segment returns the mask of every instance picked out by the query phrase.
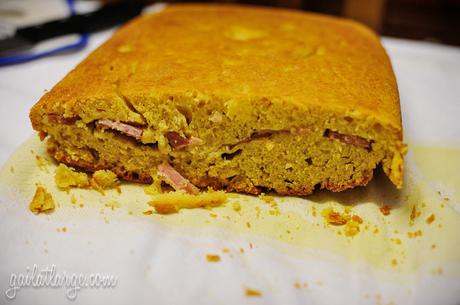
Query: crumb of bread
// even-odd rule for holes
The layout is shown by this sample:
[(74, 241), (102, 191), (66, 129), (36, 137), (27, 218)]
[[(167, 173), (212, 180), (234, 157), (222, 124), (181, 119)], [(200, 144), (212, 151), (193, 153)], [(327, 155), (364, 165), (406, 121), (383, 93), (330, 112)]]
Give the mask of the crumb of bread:
[(265, 202), (269, 204), (275, 203), (274, 197), (272, 196), (267, 195), (262, 193), (263, 194), (259, 195), (259, 198)]
[(50, 163), (49, 160), (38, 155), (35, 156), (36, 160), (36, 164), (38, 168), (48, 173), (47, 165)]
[(416, 218), (421, 215), (421, 212), (417, 210), (417, 209), (416, 205), (413, 205), (410, 216), (410, 221), (412, 225), (415, 219)]
[(254, 289), (246, 289), (245, 291), (245, 295), (249, 297), (261, 297), (262, 295), (263, 294), (259, 291)]
[(345, 216), (337, 212), (336, 212), (331, 208), (324, 208), (326, 209), (322, 210), (322, 215), (325, 219), (328, 224), (335, 225), (345, 225), (347, 222), (347, 220)]
[(61, 163), (57, 168), (55, 174), (55, 181), (58, 187), (66, 189), (72, 186), (81, 187), (87, 187), (90, 183), (87, 173), (77, 172), (72, 168), (68, 167)]
[(430, 223), (434, 222), (435, 218), (435, 216), (436, 215), (432, 214), (426, 219), (426, 223), (428, 224), (432, 224)]
[(415, 238), (420, 237), (424, 234), (423, 233), (421, 230), (417, 230), (413, 232), (408, 232), (407, 234), (409, 238)]
[[(363, 220), (360, 216), (356, 215), (350, 215), (351, 209), (345, 209), (344, 213), (335, 212), (332, 208), (324, 208), (321, 213), (325, 220), (327, 224), (338, 226), (344, 226), (344, 235), (348, 237), (352, 237), (360, 232), (360, 226), (363, 222)], [(343, 233), (339, 232), (340, 236)]]
[(235, 212), (239, 212), (241, 210), (241, 206), (239, 202), (234, 202), (232, 205), (232, 207)]
[(359, 228), (360, 223), (354, 220), (351, 220), (346, 223), (344, 232), (346, 236), (351, 237), (352, 237), (359, 233), (360, 231), (360, 226)]
[(388, 216), (391, 212), (391, 207), (390, 207), (386, 205), (385, 205), (381, 207), (380, 208), (381, 213), (385, 216)]
[(111, 208), (113, 210), (116, 208), (120, 208), (120, 206), (121, 206), (119, 202), (115, 201), (110, 201), (104, 204), (104, 206), (108, 208)]
[(305, 282), (301, 282), (297, 281), (294, 283), (294, 287), (298, 289), (305, 288), (307, 288), (308, 287), (308, 283)]
[(62, 189), (68, 189), (71, 187), (85, 188), (90, 187), (104, 194), (103, 190), (105, 189), (117, 187), (120, 183), (116, 174), (109, 170), (99, 170), (95, 171), (91, 177), (87, 174), (83, 172), (77, 172), (76, 170), (61, 163), (56, 170), (55, 175), (55, 181), (58, 187)]
[(148, 210), (141, 212), (145, 215), (149, 215), (153, 214), (153, 211), (151, 210)]
[(222, 191), (209, 191), (205, 193), (200, 193), (196, 195), (192, 195), (181, 191), (176, 191), (174, 192), (166, 193), (157, 195), (153, 200), (149, 202), (149, 205), (154, 207), (157, 213), (162, 214), (168, 214), (175, 213), (184, 208), (189, 209), (197, 208), (216, 207), (221, 205), (227, 200), (226, 194)]
[(219, 262), (221, 259), (219, 255), (211, 254), (207, 254), (206, 256), (206, 260), (209, 262)]
[(91, 178), (92, 185), (96, 184), (96, 186), (101, 188), (104, 189), (116, 187), (119, 183), (119, 181), (116, 174), (109, 170), (98, 170), (93, 173), (92, 180)]
[(39, 186), (38, 186), (35, 193), (33, 198), (29, 206), (29, 209), (35, 214), (43, 213), (47, 213), (51, 212), (55, 209), (55, 205), (52, 197), (50, 193), (46, 191), (45, 187)]

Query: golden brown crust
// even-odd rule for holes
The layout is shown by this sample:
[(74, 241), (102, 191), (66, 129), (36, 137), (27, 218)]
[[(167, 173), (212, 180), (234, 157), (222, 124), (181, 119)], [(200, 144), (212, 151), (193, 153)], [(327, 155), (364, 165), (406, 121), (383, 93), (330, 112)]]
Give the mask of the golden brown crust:
[(304, 110), (319, 107), (369, 118), (393, 130), (398, 140), (402, 138), (400, 107), (397, 86), (390, 62), (376, 35), (363, 25), (344, 19), (296, 11), (226, 5), (208, 5), (189, 4), (171, 6), (161, 13), (145, 15), (130, 22), (74, 69), (35, 105), (30, 115), (34, 128), (40, 130), (40, 115), (44, 113), (58, 113), (70, 117), (81, 115), (88, 120), (87, 107), (102, 109), (90, 115), (125, 121), (142, 122), (141, 118), (124, 103), (123, 97), (172, 95), (188, 91), (201, 92), (209, 95), (238, 99), (250, 97), (265, 97), (274, 101), (278, 100), (295, 104)]

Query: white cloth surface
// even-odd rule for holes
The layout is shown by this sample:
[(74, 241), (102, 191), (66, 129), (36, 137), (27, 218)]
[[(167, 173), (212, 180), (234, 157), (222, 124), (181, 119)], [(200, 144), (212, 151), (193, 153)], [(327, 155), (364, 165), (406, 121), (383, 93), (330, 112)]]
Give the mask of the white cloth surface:
[[(95, 271), (109, 273), (113, 272), (113, 266), (125, 264), (131, 268), (117, 268), (117, 274), (122, 281), (119, 286), (129, 289), (125, 294), (117, 290), (85, 291), (73, 304), (92, 304), (96, 301), (114, 304), (136, 304), (161, 303), (178, 304), (247, 303), (270, 304), (356, 304), (355, 294), (335, 294), (325, 289), (318, 288), (308, 295), (290, 294), (286, 283), (276, 280), (286, 265), (307, 277), (312, 269), (335, 270), (337, 277), (331, 277), (330, 287), (341, 288), (345, 291), (354, 291), (356, 283), (361, 283), (366, 291), (384, 291), (389, 284), (365, 280), (373, 271), (364, 265), (336, 265), (332, 267), (322, 262), (302, 262), (296, 258), (288, 258), (264, 245), (259, 246), (257, 255), (239, 258), (236, 264), (224, 262), (213, 270), (203, 269), (202, 275), (198, 267), (204, 263), (194, 258), (202, 257), (200, 249), (189, 245), (197, 242), (189, 236), (178, 236), (154, 224), (143, 222), (137, 224), (115, 223), (103, 227), (91, 220), (84, 223), (88, 235), (78, 235), (58, 241), (62, 247), (50, 257), (38, 256), (34, 262), (44, 264), (55, 264), (59, 267), (73, 266), (79, 272), (87, 273)], [(399, 85), (406, 141), (451, 146), (460, 146), (460, 125), (458, 118), (460, 111), (460, 49), (436, 44), (386, 38), (383, 41), (392, 61)], [(38, 99), (89, 53), (109, 37), (112, 32), (108, 31), (91, 36), (90, 45), (83, 51), (51, 57), (28, 63), (0, 68), (0, 164), (4, 163), (17, 147), (33, 134), (28, 117), (29, 110)], [(38, 218), (25, 219), (23, 207), (13, 205), (7, 209), (11, 232), (2, 232), (3, 236), (15, 235), (14, 239), (1, 241), (10, 252), (13, 247), (20, 247), (24, 236), (30, 236), (19, 225), (25, 223), (46, 226), (48, 219)], [(446, 278), (435, 283), (420, 281), (418, 285), (419, 290), (407, 304), (434, 304), (438, 295), (427, 291), (442, 291), (443, 287), (454, 282)], [(66, 303), (61, 291), (43, 290), (21, 291), (24, 297), (10, 302), (14, 304), (34, 300), (39, 304)], [(241, 294), (240, 287), (221, 280), (226, 277), (248, 283), (257, 282), (268, 291), (275, 291), (262, 298), (247, 299)], [(200, 242), (202, 247), (221, 245), (225, 247), (225, 231), (210, 237), (204, 237)], [(163, 282), (153, 278), (152, 272), (134, 269), (144, 266), (128, 261), (129, 257), (149, 265), (156, 273), (164, 276)], [(15, 260), (9, 259), (21, 271), (24, 266), (21, 262), (30, 261), (27, 253), (17, 253)], [(150, 230), (152, 234), (163, 234), (161, 242), (152, 243), (147, 234)], [(121, 239), (125, 244), (119, 253), (114, 253), (111, 243), (118, 243)], [(272, 278), (258, 278), (259, 270), (272, 270)], [(74, 249), (81, 256), (75, 259), (69, 256), (69, 249)], [(381, 301), (362, 298), (358, 303), (377, 303)], [(171, 270), (180, 270), (179, 278), (168, 276)], [(205, 281), (201, 280), (205, 275), (215, 287), (205, 287)], [(385, 300), (391, 300), (400, 296), (385, 295)], [(94, 257), (94, 253), (106, 255), (103, 259)], [(129, 249), (137, 249), (135, 255), (130, 256)], [(133, 285), (125, 284), (133, 278)], [(14, 224), (16, 217), (19, 221), (16, 228)], [(106, 242), (100, 243), (102, 235)], [(4, 284), (6, 279), (0, 279), (0, 283)], [(0, 303), (6, 302), (2, 295)], [(148, 291), (156, 291), (154, 296)], [(94, 262), (98, 262), (96, 271)], [(199, 294), (205, 290), (208, 294)], [(344, 277), (347, 282), (340, 282)], [(61, 221), (60, 226), (67, 225)]]

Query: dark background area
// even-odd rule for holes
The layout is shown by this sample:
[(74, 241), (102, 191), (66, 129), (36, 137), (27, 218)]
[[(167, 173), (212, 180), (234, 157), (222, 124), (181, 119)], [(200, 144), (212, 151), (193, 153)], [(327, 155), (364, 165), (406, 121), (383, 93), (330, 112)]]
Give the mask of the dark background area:
[[(341, 16), (357, 20), (366, 24), (382, 35), (389, 36), (422, 40), (434, 41), (442, 43), (460, 46), (460, 0), (283, 0), (249, 1), (239, 0), (210, 1), (202, 0), (200, 2), (248, 3), (249, 4), (264, 5), (280, 7), (286, 7)], [(186, 1), (166, 1), (169, 2), (188, 2)]]

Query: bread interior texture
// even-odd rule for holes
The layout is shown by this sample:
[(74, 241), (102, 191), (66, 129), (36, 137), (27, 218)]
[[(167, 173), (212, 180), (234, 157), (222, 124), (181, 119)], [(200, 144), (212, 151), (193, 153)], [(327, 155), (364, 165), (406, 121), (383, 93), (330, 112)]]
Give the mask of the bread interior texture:
[[(396, 131), (358, 113), (346, 113), (325, 109), (320, 106), (313, 108), (300, 108), (296, 104), (263, 98), (254, 100), (239, 100), (189, 93), (151, 97), (140, 96), (111, 103), (106, 108), (97, 107), (97, 102), (91, 107), (78, 110), (79, 116), (69, 115), (64, 111), (37, 111), (34, 126), (48, 136), (48, 151), (56, 160), (88, 170), (109, 169), (127, 180), (150, 184), (159, 164), (167, 163), (196, 186), (255, 194), (274, 191), (280, 194), (309, 195), (317, 188), (339, 191), (359, 185), (365, 185), (370, 181), (377, 166), (381, 163), (385, 172), (395, 184), (401, 183), (397, 166), (401, 166), (399, 151), (401, 143), (394, 140), (398, 136)], [(121, 103), (124, 111), (118, 111)]]

